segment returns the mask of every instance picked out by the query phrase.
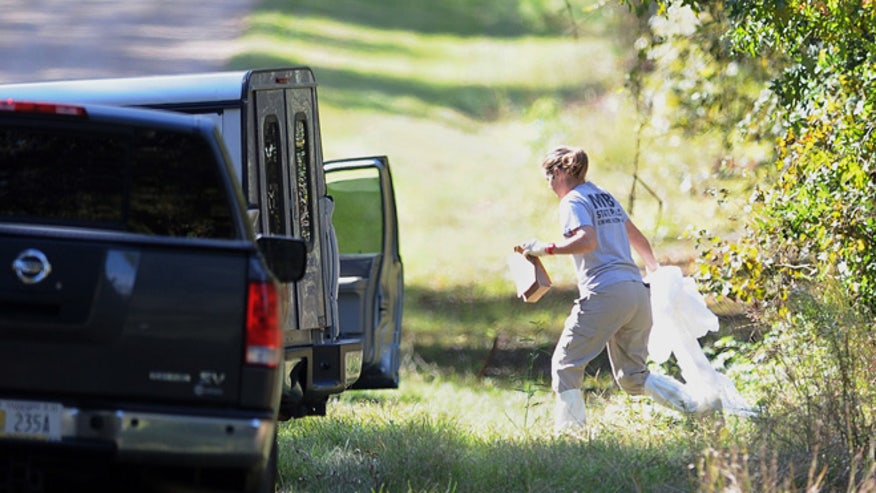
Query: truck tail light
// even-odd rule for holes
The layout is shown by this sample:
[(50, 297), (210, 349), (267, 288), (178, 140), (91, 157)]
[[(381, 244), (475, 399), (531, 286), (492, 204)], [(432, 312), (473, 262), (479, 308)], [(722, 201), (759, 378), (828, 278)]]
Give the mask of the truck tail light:
[(279, 365), (282, 359), (282, 336), (277, 288), (273, 282), (250, 282), (248, 291), (245, 344), (245, 362), (248, 364), (271, 367), (275, 367)]
[(74, 105), (32, 102), (18, 101), (11, 99), (0, 100), (0, 111), (52, 114), (75, 116), (86, 116), (87, 113), (84, 107)]

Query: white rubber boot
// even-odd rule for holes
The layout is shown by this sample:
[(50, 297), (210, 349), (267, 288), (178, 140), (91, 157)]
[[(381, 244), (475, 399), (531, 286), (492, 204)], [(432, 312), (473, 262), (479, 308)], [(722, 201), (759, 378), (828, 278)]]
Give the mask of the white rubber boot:
[(586, 409), (581, 390), (575, 389), (561, 392), (556, 395), (554, 419), (555, 419), (555, 432), (559, 433), (581, 429), (586, 425)]
[(645, 394), (651, 397), (658, 403), (671, 409), (684, 413), (693, 414), (699, 416), (706, 415), (716, 411), (714, 403), (700, 403), (685, 390), (683, 384), (671, 378), (662, 375), (650, 374), (647, 378), (644, 384), (645, 390)]

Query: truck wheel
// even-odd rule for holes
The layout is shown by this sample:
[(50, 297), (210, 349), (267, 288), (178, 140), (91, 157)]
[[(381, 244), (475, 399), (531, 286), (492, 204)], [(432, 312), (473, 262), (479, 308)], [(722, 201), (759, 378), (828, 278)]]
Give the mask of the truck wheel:
[(263, 469), (253, 472), (248, 482), (247, 489), (248, 493), (275, 493), (276, 489), (276, 483), (278, 460), (278, 443), (277, 432), (275, 431), (271, 449), (266, 463)]

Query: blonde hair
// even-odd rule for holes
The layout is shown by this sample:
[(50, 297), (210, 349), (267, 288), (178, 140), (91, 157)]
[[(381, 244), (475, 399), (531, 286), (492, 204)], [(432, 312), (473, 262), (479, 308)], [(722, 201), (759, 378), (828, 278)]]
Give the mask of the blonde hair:
[(582, 148), (566, 146), (558, 146), (549, 152), (542, 162), (543, 171), (547, 172), (556, 167), (562, 168), (568, 174), (582, 181), (586, 181), (586, 176), (588, 169), (588, 157), (586, 153)]

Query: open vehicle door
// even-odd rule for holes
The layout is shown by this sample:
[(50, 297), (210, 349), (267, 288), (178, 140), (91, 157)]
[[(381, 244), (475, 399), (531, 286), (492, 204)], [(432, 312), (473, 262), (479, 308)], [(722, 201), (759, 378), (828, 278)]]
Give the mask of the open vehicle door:
[(363, 342), (363, 357), (362, 374), (353, 387), (358, 389), (397, 388), (399, 383), (401, 328), (403, 297), (403, 268), (399, 250), (397, 213), (388, 159), (384, 156), (325, 162), (327, 194), (334, 200), (333, 222), (336, 233), (340, 258), (340, 276), (338, 302), (341, 337), (361, 337)]

